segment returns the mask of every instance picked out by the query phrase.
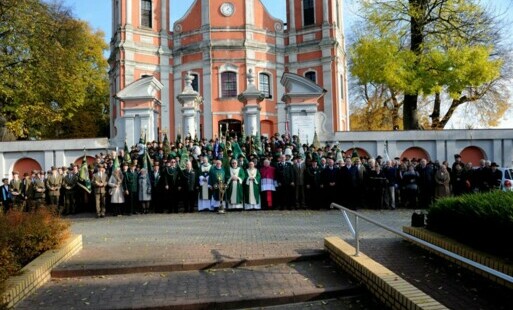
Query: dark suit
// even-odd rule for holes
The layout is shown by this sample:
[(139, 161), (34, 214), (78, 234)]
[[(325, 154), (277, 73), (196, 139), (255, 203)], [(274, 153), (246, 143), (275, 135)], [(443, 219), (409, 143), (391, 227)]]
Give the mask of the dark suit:
[(336, 197), (337, 199), (337, 184), (338, 172), (338, 168), (332, 167), (327, 166), (321, 173), (321, 181), (326, 199), (324, 208), (329, 208), (329, 205), (333, 202), (337, 202)]
[(180, 201), (182, 192), (182, 188), (181, 173), (179, 167), (170, 168), (172, 167), (166, 167), (163, 171), (163, 175), (165, 187), (164, 189), (165, 191), (164, 197), (170, 204), (170, 208), (173, 213), (178, 213), (178, 202)]
[(296, 208), (306, 208), (305, 193), (305, 188), (304, 190), (305, 182), (305, 173), (306, 167), (305, 163), (299, 163), (301, 164), (294, 163), (293, 166), (295, 181), (294, 180), (295, 186), (295, 198)]
[(162, 212), (162, 195), (164, 186), (164, 182), (162, 176), (162, 172), (159, 170), (154, 170), (149, 173), (149, 176), (152, 188), (151, 208), (154, 212), (158, 212), (158, 213)]
[(305, 173), (305, 177), (306, 196), (307, 204), (309, 208), (319, 210), (324, 204), (324, 196), (321, 192), (321, 175), (322, 169), (318, 166), (315, 167), (311, 166), (306, 169)]
[(7, 184), (2, 184), (0, 190), (0, 201), (2, 204), (4, 212), (6, 212), (11, 208), (12, 204), (12, 198), (11, 194), (9, 190), (9, 185)]
[(184, 204), (184, 212), (193, 213), (195, 204), (198, 198), (198, 175), (197, 171), (191, 168), (190, 170), (186, 169), (182, 171), (182, 177), (184, 192), (183, 200)]

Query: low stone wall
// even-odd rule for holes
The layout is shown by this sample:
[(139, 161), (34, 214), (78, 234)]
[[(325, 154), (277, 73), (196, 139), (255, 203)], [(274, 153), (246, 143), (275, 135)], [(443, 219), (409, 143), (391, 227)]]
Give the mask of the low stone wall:
[(331, 259), (340, 267), (365, 285), (373, 295), (389, 307), (393, 309), (426, 309), (435, 310), (447, 308), (434, 299), (400, 277), (382, 265), (373, 260), (361, 252), (358, 257), (354, 256), (355, 250), (353, 247), (338, 237), (329, 237), (324, 240), (325, 247), (328, 252)]
[[(466, 258), (501, 272), (510, 276), (513, 276), (513, 265), (509, 264), (504, 260), (484, 252), (480, 251), (440, 234), (428, 230), (424, 228), (412, 227), (403, 226), (403, 232), (411, 235), (432, 244), (459, 255)], [(481, 275), (501, 285), (513, 288), (512, 284), (478, 269), (428, 248), (418, 243), (413, 242), (423, 248), (448, 260), (473, 272)]]
[(78, 252), (82, 249), (82, 235), (72, 235), (61, 248), (47, 251), (23, 268), (18, 276), (10, 277), (5, 284), (6, 289), (0, 296), (0, 305), (5, 305), (9, 308), (12, 308), (18, 303), (48, 281), (50, 277), (51, 270), (59, 263), (66, 260)]

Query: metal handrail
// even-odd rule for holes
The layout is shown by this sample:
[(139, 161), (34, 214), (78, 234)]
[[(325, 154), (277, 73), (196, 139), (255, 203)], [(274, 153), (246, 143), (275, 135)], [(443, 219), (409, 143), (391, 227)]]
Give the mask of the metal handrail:
[[(400, 236), (405, 239), (419, 243), (439, 253), (443, 254), (466, 264), (503, 280), (513, 285), (513, 277), (489, 267), (449, 251), (440, 247), (427, 242), (423, 240), (383, 224), (375, 220), (361, 214), (355, 211), (339, 205), (335, 203), (331, 203), (330, 207), (338, 209), (342, 212), (356, 243), (356, 251), (355, 256), (359, 256), (360, 248), (359, 241), (359, 218), (366, 220), (368, 222)], [(348, 213), (353, 214), (355, 217), (354, 229), (347, 214)]]

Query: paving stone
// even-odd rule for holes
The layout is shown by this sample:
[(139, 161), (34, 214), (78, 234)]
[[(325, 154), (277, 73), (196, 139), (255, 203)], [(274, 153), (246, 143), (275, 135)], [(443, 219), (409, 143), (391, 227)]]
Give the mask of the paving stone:
[[(84, 235), (84, 249), (67, 262), (59, 266), (60, 270), (154, 266), (165, 264), (188, 264), (199, 263), (202, 269), (221, 261), (242, 261), (316, 254), (323, 249), (323, 238), (335, 235), (351, 242), (352, 237), (340, 211), (279, 211), (239, 212), (222, 215), (210, 213), (142, 215), (96, 219), (91, 215), (72, 216), (72, 232)], [(243, 267), (228, 271), (218, 269), (178, 272), (147, 272), (118, 275), (54, 279), (20, 304), (18, 309), (86, 309), (148, 307), (203, 301), (225, 301), (235, 305), (236, 299), (271, 295), (278, 298), (294, 292), (298, 293), (310, 290), (321, 292), (335, 281), (350, 281), (329, 267), (325, 267), (321, 260), (311, 262), (296, 262), (271, 266)], [(506, 297), (513, 296), (493, 285), (425, 252), (382, 229), (361, 220), (361, 250), (368, 255), (452, 309), (508, 309), (513, 302)], [(396, 210), (392, 211), (362, 210), (364, 214), (398, 230), (410, 223), (412, 210)], [(275, 309), (292, 309), (312, 307), (312, 309), (342, 309), (343, 301), (336, 299), (327, 303), (317, 302), (286, 305)], [(353, 309), (373, 309), (356, 302), (347, 306)]]

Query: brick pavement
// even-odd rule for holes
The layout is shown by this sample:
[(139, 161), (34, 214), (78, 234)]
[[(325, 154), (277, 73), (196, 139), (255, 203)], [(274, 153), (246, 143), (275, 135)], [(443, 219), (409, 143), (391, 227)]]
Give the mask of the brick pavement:
[[(148, 266), (243, 259), (255, 259), (285, 257), (317, 253), (322, 250), (324, 237), (334, 235), (350, 241), (351, 237), (340, 211), (262, 211), (258, 212), (239, 212), (222, 215), (208, 213), (151, 215), (94, 219), (85, 215), (74, 217), (72, 228), (75, 233), (84, 234), (84, 250), (58, 269), (65, 270), (88, 269), (122, 266)], [(406, 279), (439, 301), (453, 309), (503, 309), (510, 304), (509, 294), (478, 277), (473, 277), (466, 272), (455, 267), (451, 267), (445, 262), (379, 228), (361, 221), (362, 251)], [(149, 295), (150, 299), (144, 297), (145, 290), (136, 290), (141, 297), (135, 298), (130, 290), (147, 282), (152, 288), (170, 281), (167, 272), (160, 280), (160, 273), (141, 273), (128, 275), (97, 277), (86, 277), (54, 280), (20, 305), (20, 309), (44, 308), (58, 302), (63, 297), (54, 290), (80, 296), (79, 303), (65, 305), (92, 309), (90, 296), (77, 294), (74, 290), (90, 290), (95, 300), (108, 299), (108, 295), (103, 294), (101, 285), (108, 279), (115, 279), (116, 285), (123, 288), (118, 294), (128, 297), (133, 304), (124, 303), (125, 307), (130, 307), (154, 300), (161, 302), (173, 294)], [(362, 213), (400, 230), (402, 226), (410, 224), (411, 210), (378, 211), (362, 209)], [(189, 271), (182, 273), (200, 279), (200, 275), (207, 276), (207, 272)], [(261, 285), (247, 296), (261, 296)], [(241, 268), (240, 273), (245, 272), (253, 267)], [(111, 308), (118, 304), (114, 302), (105, 307)], [(152, 280), (143, 281), (148, 274)], [(201, 281), (197, 280), (198, 287), (205, 287), (200, 285)]]
[(261, 300), (284, 297), (296, 297), (300, 301), (303, 293), (307, 297), (322, 294), (329, 298), (332, 293), (356, 294), (362, 291), (346, 276), (340, 274), (330, 261), (322, 261), (314, 264), (309, 262), (228, 269), (211, 269), (204, 271), (191, 271), (167, 273), (152, 273), (55, 279), (20, 304), (17, 309), (116, 309), (170, 307), (186, 305), (207, 305), (211, 306), (222, 305), (222, 307), (258, 305)]

